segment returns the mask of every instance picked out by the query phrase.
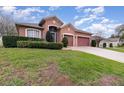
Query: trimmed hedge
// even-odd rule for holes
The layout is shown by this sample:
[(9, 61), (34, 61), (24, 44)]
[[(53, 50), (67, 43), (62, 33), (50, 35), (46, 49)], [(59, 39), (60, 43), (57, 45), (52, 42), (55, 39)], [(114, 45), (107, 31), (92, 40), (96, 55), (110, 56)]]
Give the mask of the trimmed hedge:
[(57, 43), (51, 42), (47, 44), (47, 48), (50, 49), (62, 49), (63, 48), (63, 44), (61, 43)]
[(27, 48), (29, 46), (29, 42), (27, 41), (17, 41), (17, 47), (20, 48)]
[(17, 41), (17, 47), (20, 48), (37, 48), (50, 49), (62, 49), (63, 48), (63, 44), (61, 43), (48, 42), (34, 41)]
[(31, 41), (30, 43), (29, 41), (28, 48), (47, 48), (48, 44), (47, 42), (43, 42), (35, 41)]
[(2, 37), (3, 45), (4, 47), (8, 48), (13, 47), (17, 47), (17, 41), (43, 41), (43, 39), (35, 38), (26, 37), (18, 36), (4, 36)]

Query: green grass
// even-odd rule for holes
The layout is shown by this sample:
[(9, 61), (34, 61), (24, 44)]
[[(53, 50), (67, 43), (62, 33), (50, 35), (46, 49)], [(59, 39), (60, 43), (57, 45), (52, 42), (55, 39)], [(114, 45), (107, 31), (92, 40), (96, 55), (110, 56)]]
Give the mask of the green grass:
[(107, 49), (119, 52), (124, 52), (124, 47), (116, 47), (112, 48), (107, 48)]
[[(124, 83), (122, 82), (124, 79), (124, 64), (114, 61), (110, 60), (100, 57), (94, 55), (76, 51), (53, 50), (33, 49), (24, 49), (12, 48), (14, 49), (8, 48), (0, 48), (0, 85), (55, 85), (53, 84), (56, 80), (55, 81), (52, 77), (48, 78), (49, 76), (48, 74), (48, 76), (44, 78), (42, 75), (47, 72), (42, 72), (47, 68), (48, 73), (51, 73), (51, 71), (55, 72), (57, 71), (50, 69), (49, 71), (47, 67), (52, 63), (56, 64), (57, 66), (58, 71), (57, 74), (59, 73), (59, 74), (68, 76), (71, 82), (72, 80), (74, 86), (75, 85), (100, 85), (100, 79), (105, 76), (113, 76), (117, 77), (122, 80), (122, 81), (117, 84), (118, 85), (123, 85)], [(53, 73), (52, 73), (53, 75), (55, 74)]]

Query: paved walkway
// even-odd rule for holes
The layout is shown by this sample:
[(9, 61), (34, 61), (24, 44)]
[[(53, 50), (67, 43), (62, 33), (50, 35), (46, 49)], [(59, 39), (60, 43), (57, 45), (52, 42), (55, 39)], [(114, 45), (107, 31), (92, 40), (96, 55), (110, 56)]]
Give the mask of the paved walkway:
[(105, 49), (92, 47), (70, 47), (66, 49), (75, 50), (76, 50), (84, 52), (93, 54), (99, 56), (110, 59), (120, 62), (124, 63), (124, 53), (113, 51)]

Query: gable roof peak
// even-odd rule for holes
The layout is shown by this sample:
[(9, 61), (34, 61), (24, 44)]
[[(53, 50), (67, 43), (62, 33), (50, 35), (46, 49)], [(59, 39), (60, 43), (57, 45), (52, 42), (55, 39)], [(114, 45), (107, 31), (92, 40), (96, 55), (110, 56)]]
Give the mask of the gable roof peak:
[(44, 18), (42, 18), (42, 19), (39, 23), (39, 25), (41, 25), (47, 20), (55, 18), (56, 19), (63, 25), (64, 23), (56, 16), (48, 16)]

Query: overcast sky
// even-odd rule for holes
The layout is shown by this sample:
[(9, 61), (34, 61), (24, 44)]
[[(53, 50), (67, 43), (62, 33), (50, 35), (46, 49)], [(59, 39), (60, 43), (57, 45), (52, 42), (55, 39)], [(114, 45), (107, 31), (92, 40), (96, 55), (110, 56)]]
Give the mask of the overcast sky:
[(114, 31), (115, 27), (119, 25), (124, 23), (124, 7), (119, 6), (105, 7), (98, 6), (94, 7), (86, 6), (81, 6), (75, 7), (77, 6), (70, 7), (66, 6), (65, 8), (64, 6), (58, 7), (60, 6), (52, 7), (45, 6), (39, 7), (24, 7), (20, 6), (22, 7), (0, 7), (0, 13), (2, 13), (11, 16), (17, 22), (35, 23), (39, 23), (39, 22), (43, 17), (56, 15), (59, 18), (66, 24), (67, 23), (71, 23), (78, 28), (93, 33), (97, 33), (95, 32), (100, 31), (104, 32), (105, 36), (107, 37), (111, 35)]

